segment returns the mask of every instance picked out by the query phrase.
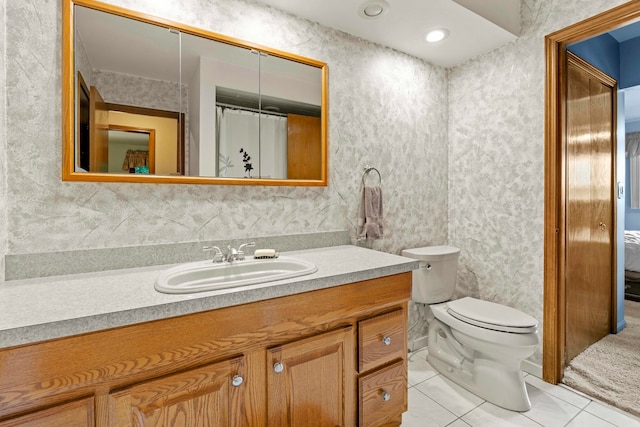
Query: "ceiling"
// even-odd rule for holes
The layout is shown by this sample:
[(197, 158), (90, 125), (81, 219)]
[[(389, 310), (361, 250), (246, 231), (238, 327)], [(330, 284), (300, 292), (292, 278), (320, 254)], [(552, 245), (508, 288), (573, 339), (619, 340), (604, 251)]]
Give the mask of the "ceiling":
[(609, 32), (608, 34), (610, 35), (620, 43), (636, 38), (640, 36), (640, 22), (636, 22), (617, 29)]
[[(520, 32), (520, 0), (385, 0), (389, 7), (383, 14), (374, 19), (362, 17), (359, 12), (365, 4), (386, 2), (382, 0), (324, 0), (320, 1), (298, 0), (253, 0), (272, 7), (350, 34), (412, 55), (439, 66), (452, 67), (515, 40)], [(439, 42), (429, 44), (425, 40), (425, 36), (428, 31), (437, 28), (447, 28), (450, 33), (449, 37)]]
[[(377, 19), (366, 19), (361, 17), (359, 12), (365, 4), (380, 0), (325, 0), (321, 1), (281, 0), (253, 0), (255, 1), (353, 35), (421, 58), (435, 65), (452, 67), (515, 40), (520, 32), (520, 0), (385, 0), (389, 5), (388, 10)], [(640, 86), (625, 89), (625, 110), (628, 121), (640, 120)], [(608, 33), (620, 43), (640, 36), (640, 21)], [(451, 35), (443, 41), (431, 44), (424, 41), (425, 32), (434, 28), (447, 28)]]

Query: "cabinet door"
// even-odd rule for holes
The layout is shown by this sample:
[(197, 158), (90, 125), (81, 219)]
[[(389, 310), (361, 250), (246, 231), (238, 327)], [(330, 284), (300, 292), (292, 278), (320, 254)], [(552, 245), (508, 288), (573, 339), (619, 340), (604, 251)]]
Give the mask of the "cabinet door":
[(245, 387), (242, 372), (244, 365), (244, 357), (236, 358), (138, 384), (110, 394), (109, 401), (110, 405), (109, 424), (115, 426), (166, 426), (211, 427), (244, 425), (243, 391)]
[(346, 327), (341, 329), (269, 349), (267, 360), (267, 382), (268, 426), (303, 426), (308, 427), (319, 426), (355, 426), (355, 391), (354, 368), (355, 362), (353, 352), (354, 341), (352, 327)]
[(56, 406), (30, 414), (5, 421), (0, 423), (1, 427), (21, 426), (22, 427), (86, 427), (95, 425), (94, 412), (94, 398), (88, 398), (82, 400)]

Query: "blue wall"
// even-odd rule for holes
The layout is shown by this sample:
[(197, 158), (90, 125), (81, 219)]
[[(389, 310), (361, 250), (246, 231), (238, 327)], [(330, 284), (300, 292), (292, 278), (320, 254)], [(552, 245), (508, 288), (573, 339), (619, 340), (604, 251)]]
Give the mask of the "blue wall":
[(621, 67), (620, 44), (610, 34), (605, 34), (577, 43), (570, 45), (567, 49), (578, 56), (596, 67), (620, 83)]
[(620, 71), (619, 88), (626, 88), (640, 85), (640, 37), (621, 42), (619, 47), (620, 65)]
[(577, 43), (567, 46), (569, 50), (593, 65), (618, 81), (618, 89), (622, 89), (640, 85), (640, 37), (633, 38), (620, 43), (609, 34), (605, 34)]

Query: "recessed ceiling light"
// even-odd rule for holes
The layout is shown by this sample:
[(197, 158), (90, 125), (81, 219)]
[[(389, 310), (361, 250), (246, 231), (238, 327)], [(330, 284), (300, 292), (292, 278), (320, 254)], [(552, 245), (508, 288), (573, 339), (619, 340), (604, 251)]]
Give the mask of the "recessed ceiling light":
[(369, 17), (375, 17), (379, 15), (384, 11), (383, 7), (377, 4), (372, 4), (366, 6), (363, 11), (364, 14)]
[(383, 15), (389, 10), (390, 6), (385, 0), (371, 0), (364, 3), (359, 7), (358, 12), (359, 16), (366, 19), (374, 19), (378, 18)]
[(449, 35), (449, 30), (441, 28), (437, 29), (435, 29), (428, 32), (425, 38), (427, 42), (429, 42), (434, 43), (442, 40), (448, 37)]

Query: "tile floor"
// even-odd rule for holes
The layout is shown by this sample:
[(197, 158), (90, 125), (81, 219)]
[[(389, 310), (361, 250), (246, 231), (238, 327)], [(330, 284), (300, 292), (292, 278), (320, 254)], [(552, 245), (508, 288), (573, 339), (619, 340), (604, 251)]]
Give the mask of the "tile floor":
[(529, 396), (532, 402), (532, 409), (524, 413), (508, 411), (485, 401), (453, 383), (433, 369), (426, 360), (427, 349), (423, 349), (409, 354), (408, 379), (409, 384), (408, 399), (409, 410), (403, 415), (402, 427), (505, 427), (509, 426), (556, 427), (566, 426), (575, 427), (640, 427), (640, 419), (587, 397), (562, 385), (551, 385), (532, 375), (525, 375)]

